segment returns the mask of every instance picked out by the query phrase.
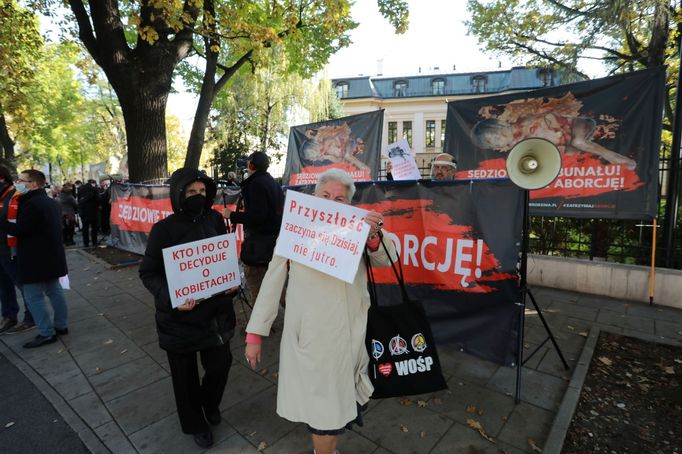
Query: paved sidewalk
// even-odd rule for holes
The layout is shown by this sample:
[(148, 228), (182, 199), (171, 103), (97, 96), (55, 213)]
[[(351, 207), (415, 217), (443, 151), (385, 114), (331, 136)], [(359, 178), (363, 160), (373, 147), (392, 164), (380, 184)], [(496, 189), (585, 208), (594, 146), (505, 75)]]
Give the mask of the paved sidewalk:
[[(140, 453), (201, 453), (190, 437), (181, 433), (176, 413), (166, 355), (158, 346), (154, 320), (153, 299), (139, 280), (136, 267), (111, 270), (107, 265), (76, 249), (67, 251), (72, 289), (66, 293), (70, 312), (69, 333), (54, 344), (30, 351), (20, 347), (36, 332), (0, 337), (0, 348), (33, 381), (92, 452)], [(535, 289), (534, 293), (572, 369), (566, 372), (550, 344), (544, 345), (523, 369), (522, 403), (514, 405), (515, 369), (500, 366), (444, 347), (438, 348), (450, 390), (407, 401), (396, 399), (372, 401), (365, 417), (365, 426), (340, 437), (340, 450), (345, 454), (429, 453), (438, 454), (469, 453), (535, 453), (529, 439), (542, 448), (590, 328), (594, 326), (611, 331), (681, 343), (682, 339), (682, 311), (550, 289)], [(312, 452), (305, 427), (279, 418), (275, 412), (278, 336), (265, 340), (261, 370), (251, 371), (243, 361), (243, 315), (238, 303), (239, 330), (232, 342), (234, 361), (221, 408), (223, 421), (214, 431), (216, 445), (208, 452), (243, 453), (302, 454)], [(524, 351), (532, 351), (546, 336), (535, 311), (527, 310)], [(495, 445), (467, 425), (467, 420), (477, 420)], [(281, 316), (274, 326), (281, 333)]]

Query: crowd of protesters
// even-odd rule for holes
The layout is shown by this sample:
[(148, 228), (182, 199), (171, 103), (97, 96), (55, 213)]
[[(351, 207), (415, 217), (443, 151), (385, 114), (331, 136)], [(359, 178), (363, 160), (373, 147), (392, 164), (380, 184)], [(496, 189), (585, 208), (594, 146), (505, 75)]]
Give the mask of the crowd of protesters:
[[(280, 184), (267, 172), (269, 160), (265, 153), (257, 152), (248, 157), (248, 173), (241, 185), (242, 198), (235, 211), (226, 208), (222, 214), (212, 209), (217, 184), (201, 171), (182, 167), (170, 179), (170, 196), (173, 214), (153, 225), (139, 272), (144, 285), (154, 295), (159, 346), (167, 352), (180, 427), (203, 449), (214, 445), (210, 425), (221, 424), (220, 406), (232, 360), (229, 342), (235, 331), (235, 314), (232, 301), (238, 287), (202, 300), (188, 299), (175, 309), (171, 305), (162, 252), (165, 248), (226, 233), (229, 227), (242, 224), (246, 233), (240, 256), (254, 306), (246, 331), (244, 357), (253, 369), (261, 359), (261, 339), (267, 336), (286, 294), (289, 300), (280, 349), (277, 413), (288, 420), (306, 423), (316, 454), (336, 454), (336, 438), (353, 424), (362, 425), (362, 413), (374, 389), (367, 375), (368, 356), (364, 348), (366, 320), (369, 297), (364, 262), (351, 284), (273, 255), (282, 217), (284, 195)], [(0, 301), (2, 305), (1, 335), (38, 328), (38, 335), (23, 346), (30, 349), (55, 342), (68, 333), (68, 312), (61, 281), (67, 274), (65, 246), (75, 246), (74, 233), (80, 228), (84, 247), (97, 246), (101, 235), (109, 235), (110, 193), (108, 181), (77, 181), (47, 188), (45, 175), (34, 169), (22, 171), (15, 181), (8, 169), (0, 166)], [(342, 170), (332, 169), (322, 174), (313, 195), (350, 205), (355, 189), (352, 178)], [(396, 259), (394, 245), (378, 249), (383, 234), (383, 213), (368, 212), (366, 220), (371, 229), (365, 248), (373, 266), (385, 266)], [(457, 164), (450, 155), (439, 155), (432, 164), (432, 179), (453, 179)], [(25, 303), (23, 320), (19, 323), (18, 289)], [(304, 349), (298, 341), (302, 335), (315, 340)], [(53, 309), (47, 310), (46, 295)], [(300, 320), (315, 319), (311, 325)], [(236, 173), (229, 180), (236, 185)], [(340, 325), (351, 328), (339, 332)]]

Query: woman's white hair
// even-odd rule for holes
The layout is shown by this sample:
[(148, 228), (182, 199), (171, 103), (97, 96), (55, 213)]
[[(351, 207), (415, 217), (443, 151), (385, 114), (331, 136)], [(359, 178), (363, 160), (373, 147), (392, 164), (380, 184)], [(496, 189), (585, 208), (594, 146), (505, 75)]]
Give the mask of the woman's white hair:
[(346, 172), (340, 169), (333, 168), (326, 171), (320, 175), (314, 191), (317, 194), (320, 189), (327, 183), (332, 181), (340, 183), (347, 188), (347, 196), (349, 202), (351, 201), (356, 189), (352, 177)]

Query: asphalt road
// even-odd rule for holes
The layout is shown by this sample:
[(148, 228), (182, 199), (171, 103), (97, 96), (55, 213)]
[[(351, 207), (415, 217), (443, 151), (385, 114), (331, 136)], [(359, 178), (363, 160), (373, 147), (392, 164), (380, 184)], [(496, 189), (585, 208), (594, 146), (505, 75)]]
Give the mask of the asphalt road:
[(57, 453), (80, 454), (90, 453), (78, 436), (64, 420), (50, 403), (24, 374), (13, 365), (7, 358), (0, 354), (0, 452), (4, 454), (53, 454)]

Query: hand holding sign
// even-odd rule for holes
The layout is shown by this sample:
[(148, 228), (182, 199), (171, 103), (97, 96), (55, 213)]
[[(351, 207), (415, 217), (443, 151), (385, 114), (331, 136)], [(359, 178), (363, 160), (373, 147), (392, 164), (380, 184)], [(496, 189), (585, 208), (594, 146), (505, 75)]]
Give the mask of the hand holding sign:
[(414, 158), (411, 152), (409, 144), (406, 139), (402, 139), (394, 143), (388, 145), (388, 150), (389, 162), (392, 166), (390, 171), (394, 180), (416, 180), (421, 178), (421, 175)]
[(370, 219), (367, 211), (320, 197), (315, 197), (288, 189), (285, 203), (283, 219), (276, 248), (274, 253), (300, 263), (349, 283), (353, 282), (370, 228), (376, 228), (383, 218), (379, 213), (372, 213)]

